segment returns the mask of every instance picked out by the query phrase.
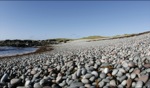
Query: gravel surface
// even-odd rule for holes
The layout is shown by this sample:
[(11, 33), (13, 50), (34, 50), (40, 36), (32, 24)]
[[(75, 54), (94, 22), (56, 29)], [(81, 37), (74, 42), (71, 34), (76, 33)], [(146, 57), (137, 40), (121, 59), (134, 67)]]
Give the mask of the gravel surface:
[(54, 46), (54, 50), (39, 54), (35, 54), (9, 58), (1, 59), (0, 64), (0, 88), (149, 88), (150, 86), (150, 33), (137, 36), (127, 38), (108, 40), (96, 41), (88, 42), (80, 40), (62, 44), (56, 45)]

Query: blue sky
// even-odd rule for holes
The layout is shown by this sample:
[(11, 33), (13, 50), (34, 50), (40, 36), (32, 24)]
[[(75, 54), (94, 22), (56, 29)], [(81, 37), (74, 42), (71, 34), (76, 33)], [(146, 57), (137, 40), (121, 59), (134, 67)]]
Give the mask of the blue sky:
[(93, 35), (111, 36), (120, 34), (133, 33), (137, 33), (141, 32), (148, 31), (150, 30), (150, 1), (0, 1), (0, 40), (9, 39), (39, 39), (60, 38), (78, 38)]

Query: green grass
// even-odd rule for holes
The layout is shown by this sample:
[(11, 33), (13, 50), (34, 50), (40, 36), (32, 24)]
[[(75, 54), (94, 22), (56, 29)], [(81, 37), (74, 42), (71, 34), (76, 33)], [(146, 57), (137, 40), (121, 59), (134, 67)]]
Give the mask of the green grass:
[(106, 38), (108, 37), (102, 36), (90, 36), (81, 38), (79, 39), (97, 39)]

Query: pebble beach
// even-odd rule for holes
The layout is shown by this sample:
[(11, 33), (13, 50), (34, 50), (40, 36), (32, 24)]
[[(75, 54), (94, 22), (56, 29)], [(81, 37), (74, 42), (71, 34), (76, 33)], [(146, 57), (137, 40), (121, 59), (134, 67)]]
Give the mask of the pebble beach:
[(25, 55), (24, 56), (4, 58), (0, 60), (0, 88), (150, 88), (150, 32), (142, 35), (125, 38), (106, 40), (94, 41), (88, 42), (85, 40), (77, 40), (66, 43), (55, 45), (53, 50), (35, 54)]

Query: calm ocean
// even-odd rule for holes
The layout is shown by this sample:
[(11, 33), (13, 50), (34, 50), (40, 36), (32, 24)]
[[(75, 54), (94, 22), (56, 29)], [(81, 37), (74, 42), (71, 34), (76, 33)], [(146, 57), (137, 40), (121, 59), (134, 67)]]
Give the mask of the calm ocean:
[(33, 52), (37, 50), (38, 48), (29, 47), (25, 48), (19, 47), (6, 47), (8, 46), (2, 47), (0, 45), (0, 57), (5, 56), (10, 56), (19, 54), (23, 54)]

